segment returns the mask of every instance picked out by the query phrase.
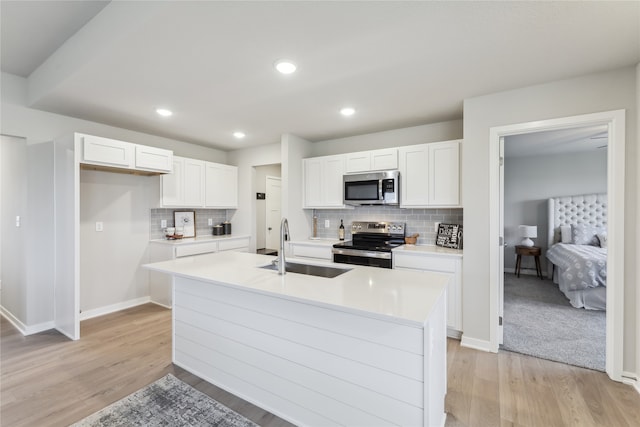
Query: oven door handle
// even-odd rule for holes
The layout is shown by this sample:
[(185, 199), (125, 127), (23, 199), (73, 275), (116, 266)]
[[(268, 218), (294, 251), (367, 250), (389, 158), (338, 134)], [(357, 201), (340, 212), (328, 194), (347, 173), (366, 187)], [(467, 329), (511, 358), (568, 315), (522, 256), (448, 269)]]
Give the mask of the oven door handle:
[(391, 252), (385, 252), (371, 251), (361, 250), (347, 249), (333, 248), (332, 251), (333, 254), (364, 257), (372, 258), (387, 259), (391, 259), (392, 255)]

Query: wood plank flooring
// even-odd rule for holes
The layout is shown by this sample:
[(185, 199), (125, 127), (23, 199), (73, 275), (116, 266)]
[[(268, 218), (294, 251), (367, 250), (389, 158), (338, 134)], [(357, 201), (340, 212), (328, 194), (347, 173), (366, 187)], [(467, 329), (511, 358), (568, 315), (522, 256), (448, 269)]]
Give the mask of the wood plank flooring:
[[(152, 304), (142, 306), (81, 322), (82, 340), (74, 342), (52, 330), (24, 338), (5, 318), (1, 319), (0, 364), (0, 423), (3, 427), (24, 426), (67, 426), (141, 388), (169, 372), (260, 425), (269, 427), (292, 426), (285, 421), (245, 401), (230, 394), (171, 364), (171, 311)], [(491, 354), (460, 347), (458, 340), (448, 340), (448, 393), (446, 399), (447, 427), (534, 426), (640, 426), (640, 395), (631, 387), (611, 381), (604, 373), (583, 369), (509, 352)]]

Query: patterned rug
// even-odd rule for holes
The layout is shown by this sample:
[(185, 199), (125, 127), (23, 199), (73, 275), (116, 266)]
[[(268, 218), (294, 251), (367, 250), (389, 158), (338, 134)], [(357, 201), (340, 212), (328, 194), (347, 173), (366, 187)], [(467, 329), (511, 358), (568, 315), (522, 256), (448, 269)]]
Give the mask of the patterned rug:
[(535, 276), (522, 275), (518, 278), (512, 274), (504, 274), (504, 308), (503, 349), (576, 366), (601, 371), (605, 371), (606, 333), (606, 312), (573, 308), (564, 295), (551, 280), (541, 280)]
[(258, 427), (256, 424), (183, 382), (172, 375), (168, 375), (76, 423), (71, 427), (118, 426), (208, 426), (231, 427)]

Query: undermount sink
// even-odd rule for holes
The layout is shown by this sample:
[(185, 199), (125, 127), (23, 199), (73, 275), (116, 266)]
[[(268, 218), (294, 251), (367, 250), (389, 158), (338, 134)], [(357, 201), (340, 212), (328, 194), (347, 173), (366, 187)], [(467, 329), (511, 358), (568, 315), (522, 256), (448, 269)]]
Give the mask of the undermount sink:
[[(309, 264), (305, 264), (290, 262), (285, 262), (285, 268), (286, 272), (317, 276), (327, 278), (333, 278), (352, 269), (347, 268), (338, 268), (327, 266)], [(269, 264), (259, 267), (264, 269), (277, 270), (278, 268), (276, 264)]]

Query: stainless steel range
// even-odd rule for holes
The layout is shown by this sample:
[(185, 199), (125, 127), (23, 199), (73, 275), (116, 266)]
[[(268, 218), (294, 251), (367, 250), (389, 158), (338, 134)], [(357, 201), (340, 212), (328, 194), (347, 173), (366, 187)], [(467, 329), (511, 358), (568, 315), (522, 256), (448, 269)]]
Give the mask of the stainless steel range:
[(332, 250), (334, 262), (370, 266), (374, 266), (384, 268), (392, 268), (392, 249), (403, 244), (405, 235), (405, 223), (365, 222), (358, 221), (352, 223), (351, 229), (352, 241), (334, 244)]

